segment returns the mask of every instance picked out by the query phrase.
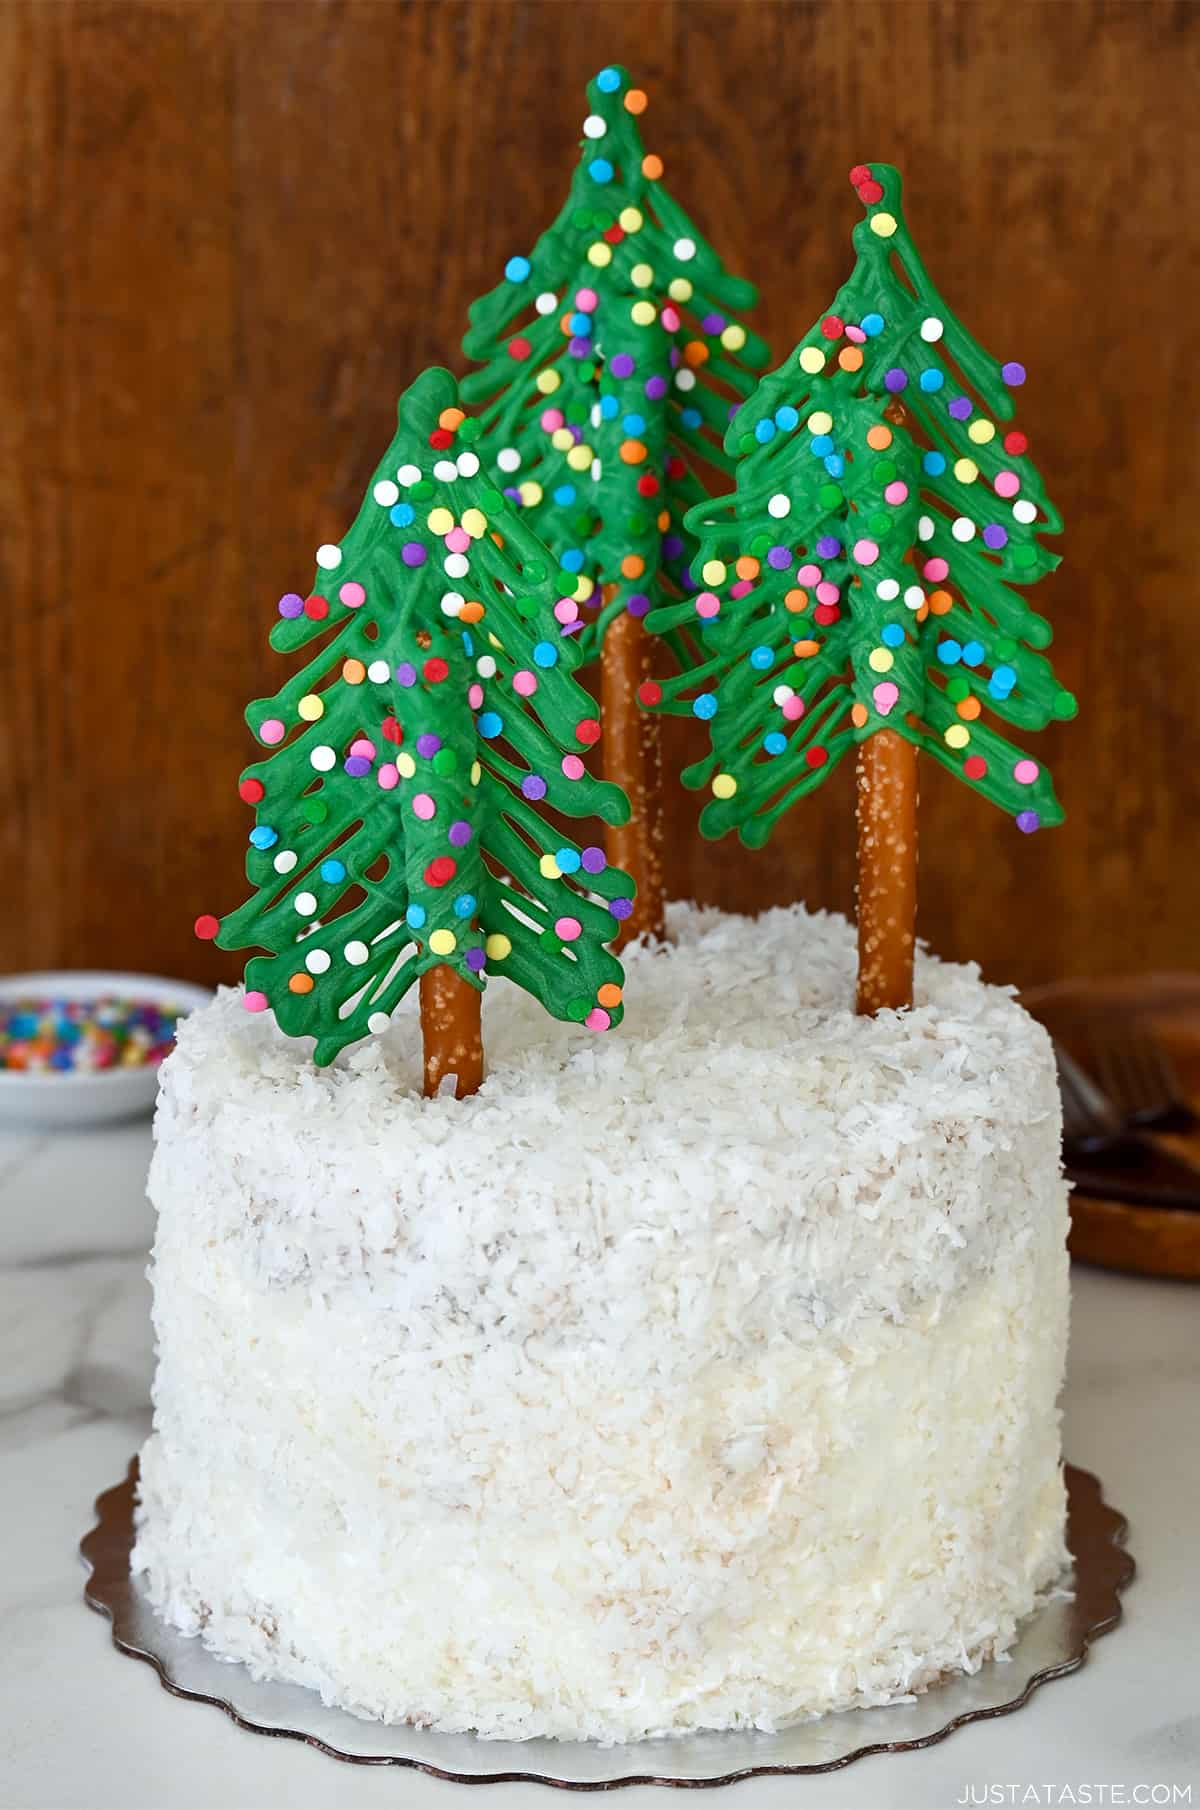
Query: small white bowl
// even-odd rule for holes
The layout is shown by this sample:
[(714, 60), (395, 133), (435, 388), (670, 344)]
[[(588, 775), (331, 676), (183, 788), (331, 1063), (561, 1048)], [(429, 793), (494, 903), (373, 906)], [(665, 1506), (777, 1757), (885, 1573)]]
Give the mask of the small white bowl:
[[(0, 1122), (11, 1129), (34, 1129), (49, 1126), (78, 1126), (146, 1114), (152, 1109), (157, 1095), (158, 1065), (95, 1070), (27, 1071), (0, 1069)], [(191, 1010), (210, 1001), (211, 991), (185, 982), (144, 974), (95, 971), (60, 971), (0, 977), (0, 1000), (47, 998), (86, 1001), (107, 996), (172, 1005)]]

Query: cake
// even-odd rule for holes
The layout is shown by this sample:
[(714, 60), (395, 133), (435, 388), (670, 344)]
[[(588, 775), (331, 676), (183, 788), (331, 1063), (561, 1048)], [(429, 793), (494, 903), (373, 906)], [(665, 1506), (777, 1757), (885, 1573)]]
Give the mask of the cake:
[(1066, 1200), (1054, 1064), (1048, 1038), (1009, 991), (918, 951), (912, 1010), (856, 1015), (854, 929), (796, 906), (746, 918), (677, 905), (668, 942), (625, 950), (627, 1013), (620, 1033), (598, 1040), (513, 986), (488, 989), (488, 1076), (470, 1099), (422, 1098), (414, 994), (387, 1027), (326, 1068), (230, 988), (185, 1022), (163, 1072), (150, 1191), (159, 1218), (152, 1268), (158, 1353), (154, 1430), (142, 1453), (135, 1573), (162, 1617), (262, 1677), (301, 1683), (356, 1714), (497, 1738), (586, 1737), (610, 1743), (697, 1729), (770, 1728), (817, 1713), (891, 1703), (1001, 1655), (1066, 1563), (1058, 1408), (1067, 1326)]

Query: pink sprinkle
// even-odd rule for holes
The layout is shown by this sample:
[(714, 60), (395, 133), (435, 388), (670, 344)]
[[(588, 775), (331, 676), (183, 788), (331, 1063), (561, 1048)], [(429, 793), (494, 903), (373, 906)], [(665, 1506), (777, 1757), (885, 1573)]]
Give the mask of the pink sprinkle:
[(735, 582), (730, 588), (730, 594), (732, 598), (739, 598), (749, 593), (753, 588), (753, 579), (742, 579)]
[(853, 344), (860, 345), (866, 342), (867, 336), (862, 328), (848, 323), (844, 329), (845, 335)]
[(994, 482), (994, 490), (999, 496), (1007, 498), (1016, 495), (1020, 489), (1020, 479), (1018, 474), (1011, 470), (1005, 469), (997, 473)]
[(573, 599), (561, 598), (555, 603), (553, 612), (556, 619), (560, 624), (567, 625), (577, 620), (579, 614), (577, 605)]
[(867, 539), (860, 539), (853, 546), (853, 559), (862, 566), (869, 566), (875, 563), (879, 555), (879, 547), (874, 541)]
[(841, 594), (838, 586), (827, 580), (817, 584), (815, 594), (818, 602), (824, 605), (830, 605), (838, 602)]
[(459, 553), (466, 552), (470, 546), (470, 537), (461, 526), (452, 529), (444, 538), (445, 544), (449, 551)]
[(366, 601), (366, 593), (363, 585), (355, 581), (349, 581), (341, 585), (338, 593), (340, 601), (348, 608), (358, 608)]
[(530, 697), (534, 695), (538, 688), (538, 680), (531, 670), (522, 669), (513, 674), (512, 681), (512, 687), (519, 696)]
[(696, 596), (695, 603), (696, 612), (702, 619), (710, 619), (715, 617), (719, 614), (720, 606), (720, 599), (710, 591), (702, 591)]
[(423, 821), (430, 821), (436, 814), (436, 805), (434, 799), (426, 793), (419, 793), (414, 795), (411, 802), (414, 815)]
[(1027, 757), (1016, 762), (1013, 768), (1013, 777), (1019, 783), (1025, 785), (1033, 784), (1039, 776), (1040, 769), (1038, 763)]
[(259, 728), (259, 737), (262, 742), (268, 745), (274, 745), (283, 740), (286, 733), (285, 724), (280, 719), (271, 718), (263, 721)]
[(680, 316), (677, 309), (669, 304), (663, 307), (661, 317), (664, 328), (670, 333), (678, 330), (680, 323)]
[(350, 755), (374, 761), (377, 751), (375, 744), (367, 738), (359, 737), (351, 744)]
[(565, 426), (565, 418), (563, 412), (556, 408), (547, 408), (541, 413), (540, 424), (544, 431), (551, 433)]
[(565, 942), (570, 942), (578, 939), (582, 933), (582, 926), (578, 919), (568, 916), (563, 916), (555, 921), (555, 932), (558, 937)]
[(949, 564), (943, 557), (935, 557), (927, 561), (923, 569), (923, 576), (932, 583), (938, 583), (946, 579), (949, 573)]
[(593, 289), (585, 287), (577, 291), (575, 298), (575, 305), (582, 312), (593, 312), (597, 308), (599, 299), (597, 294)]
[(399, 778), (398, 769), (394, 763), (389, 762), (383, 764), (378, 771), (377, 777), (379, 786), (386, 790), (392, 789), (398, 784)]
[(794, 694), (785, 700), (781, 707), (783, 717), (789, 721), (798, 721), (804, 716), (806, 705), (800, 696)]
[(799, 568), (797, 574), (797, 582), (803, 586), (811, 586), (815, 584), (821, 579), (822, 571), (820, 567), (809, 562)]
[(245, 992), (243, 999), (244, 1009), (249, 1012), (256, 1013), (267, 1009), (269, 1003), (265, 993), (255, 990)]
[(468, 703), (473, 710), (477, 710), (482, 707), (484, 700), (484, 693), (482, 685), (473, 682), (468, 688)]
[(873, 691), (873, 696), (876, 708), (880, 715), (887, 716), (899, 699), (899, 691), (897, 686), (894, 682), (886, 680), (876, 684)]
[(901, 480), (894, 480), (885, 487), (884, 494), (885, 501), (892, 505), (897, 505), (905, 501), (909, 495), (908, 486)]
[(584, 763), (578, 755), (569, 754), (563, 757), (561, 764), (561, 769), (565, 777), (569, 780), (576, 781), (582, 778), (585, 772)]
[(586, 1028), (596, 1032), (603, 1032), (610, 1028), (612, 1022), (609, 1013), (602, 1008), (596, 1006), (587, 1015), (584, 1021)]

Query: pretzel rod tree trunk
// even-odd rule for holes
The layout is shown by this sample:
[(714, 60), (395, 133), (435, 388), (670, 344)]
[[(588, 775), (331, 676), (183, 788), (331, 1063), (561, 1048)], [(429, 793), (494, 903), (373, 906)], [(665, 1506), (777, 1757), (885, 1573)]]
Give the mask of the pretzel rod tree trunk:
[(424, 972), (419, 981), (419, 1002), (424, 1061), (424, 1095), (429, 1098), (436, 1096), (447, 1075), (456, 1076), (455, 1098), (461, 1099), (478, 1091), (483, 1077), (483, 1053), (481, 1027), (481, 994), (448, 966), (440, 965)]
[[(665, 937), (665, 906), (663, 872), (664, 835), (661, 746), (658, 719), (645, 711), (638, 702), (639, 687), (651, 677), (653, 642), (640, 619), (625, 609), (611, 621), (602, 645), (601, 669), (604, 775), (624, 791), (631, 805), (631, 819), (621, 826), (609, 825), (605, 834), (609, 863), (637, 876), (633, 913), (622, 923), (615, 947), (619, 948), (640, 935)], [(615, 586), (605, 586), (605, 603), (617, 592)]]
[(856, 781), (858, 969), (856, 1011), (867, 1016), (886, 1008), (900, 1009), (912, 1006), (918, 847), (918, 748), (892, 730), (881, 730), (858, 745)]

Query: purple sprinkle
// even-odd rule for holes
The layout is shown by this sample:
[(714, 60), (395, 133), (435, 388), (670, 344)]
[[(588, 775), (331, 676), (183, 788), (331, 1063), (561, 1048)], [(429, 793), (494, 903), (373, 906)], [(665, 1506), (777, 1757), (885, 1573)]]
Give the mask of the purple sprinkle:
[(775, 570), (786, 570), (792, 565), (793, 555), (789, 548), (782, 546), (775, 546), (769, 549), (767, 556), (767, 564)]
[(908, 380), (907, 372), (898, 367), (893, 367), (886, 372), (884, 380), (886, 389), (893, 393), (901, 391), (907, 386)]
[(279, 599), (278, 612), (280, 616), (289, 619), (293, 619), (303, 614), (304, 601), (297, 593), (287, 593)]
[(502, 494), (507, 499), (519, 505), (522, 503), (521, 493), (519, 487), (505, 487)]
[(815, 550), (819, 558), (826, 559), (836, 557), (842, 550), (841, 542), (835, 537), (826, 535), (819, 538), (816, 544)]
[(644, 392), (649, 400), (659, 400), (666, 395), (668, 386), (666, 378), (660, 374), (656, 374), (648, 378), (644, 386)]
[(479, 973), (485, 967), (485, 954), (483, 948), (474, 947), (467, 950), (465, 960), (467, 967), (473, 972)]
[(575, 444), (578, 445), (582, 442), (584, 435), (584, 429), (582, 425), (573, 425), (569, 427)]
[(648, 597), (640, 593), (633, 593), (627, 600), (627, 608), (630, 614), (639, 618), (645, 616), (650, 607)]
[(589, 355), (592, 349), (590, 340), (582, 337), (571, 337), (568, 346), (568, 352), (573, 358), (581, 359)]
[(471, 825), (466, 820), (457, 820), (450, 825), (448, 833), (448, 839), (451, 845), (459, 848), (464, 847), (471, 841), (473, 833)]
[(547, 790), (546, 782), (540, 775), (530, 774), (521, 781), (521, 791), (526, 798), (535, 801), (539, 800), (545, 797)]
[(415, 744), (417, 753), (423, 758), (430, 759), (438, 752), (442, 745), (442, 739), (434, 733), (423, 733), (418, 736)]
[(1022, 833), (1029, 834), (1037, 830), (1040, 826), (1040, 818), (1037, 812), (1030, 810), (1026, 810), (1017, 814), (1015, 821), (1017, 827)]
[(344, 761), (344, 770), (348, 776), (356, 778), (366, 776), (371, 770), (371, 761), (364, 757), (352, 755)]
[(561, 632), (564, 637), (577, 634), (585, 627), (585, 621), (581, 616), (569, 624), (563, 626)]
[(984, 528), (982, 537), (985, 545), (990, 549), (999, 550), (1007, 544), (1008, 538), (1007, 530), (1001, 525), (997, 524), (989, 524)]
[(629, 353), (618, 353), (610, 359), (609, 369), (614, 377), (622, 379), (627, 378), (633, 375), (636, 367), (634, 358)]
[(408, 567), (419, 567), (425, 563), (427, 556), (427, 549), (419, 542), (408, 542), (403, 544), (401, 551), (402, 560)]
[(968, 397), (958, 397), (951, 400), (948, 405), (948, 412), (951, 417), (957, 420), (965, 420), (972, 414), (972, 405)]
[(630, 916), (633, 910), (633, 900), (625, 897), (617, 897), (610, 902), (608, 908), (612, 916), (620, 921)]
[(597, 846), (589, 846), (582, 849), (580, 857), (582, 869), (586, 872), (594, 875), (604, 871), (607, 864), (606, 856), (604, 850)]
[(1013, 360), (1002, 365), (1001, 374), (1003, 381), (1010, 387), (1016, 387), (1024, 383), (1026, 376), (1026, 368), (1020, 363)]
[(711, 335), (719, 334), (727, 324), (724, 317), (718, 313), (709, 313), (703, 317), (701, 324), (704, 331)]
[(415, 667), (410, 662), (401, 662), (395, 669), (395, 677), (401, 686), (410, 687), (416, 683), (417, 675)]
[(672, 369), (677, 368), (682, 361), (682, 355), (676, 346), (672, 345), (669, 352), (669, 364)]
[(729, 405), (728, 412), (728, 418), (731, 422), (735, 418), (740, 408), (740, 402), (734, 402)]
[(669, 534), (663, 537), (661, 545), (664, 557), (670, 560), (676, 559), (682, 555), (685, 549), (684, 541), (677, 534)]

